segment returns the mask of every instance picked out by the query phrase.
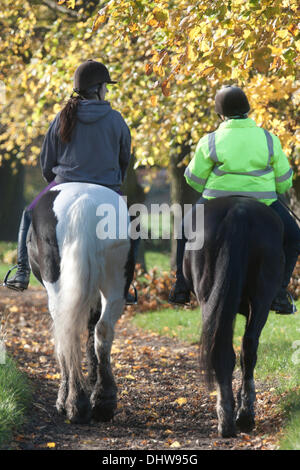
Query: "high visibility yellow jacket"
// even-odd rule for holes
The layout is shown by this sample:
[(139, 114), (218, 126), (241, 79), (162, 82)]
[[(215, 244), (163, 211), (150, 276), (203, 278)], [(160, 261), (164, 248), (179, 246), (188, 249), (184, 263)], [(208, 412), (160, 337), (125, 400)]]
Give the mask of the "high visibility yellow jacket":
[(208, 199), (224, 196), (239, 195), (253, 197), (268, 205), (274, 202), (277, 198), (277, 193), (281, 194), (287, 191), (292, 185), (292, 179), (293, 173), (286, 156), (282, 149), (280, 141), (277, 136), (258, 126), (250, 117), (246, 119), (232, 119), (223, 121), (215, 132), (205, 135), (198, 143), (195, 154), (185, 172), (186, 182)]

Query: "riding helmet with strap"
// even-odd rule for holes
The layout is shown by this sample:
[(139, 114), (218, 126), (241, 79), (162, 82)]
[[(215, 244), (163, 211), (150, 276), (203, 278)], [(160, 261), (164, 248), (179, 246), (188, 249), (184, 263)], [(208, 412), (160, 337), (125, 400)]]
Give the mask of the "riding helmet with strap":
[(222, 115), (226, 117), (247, 117), (250, 107), (248, 100), (243, 90), (236, 86), (225, 86), (219, 90), (216, 94), (215, 99), (215, 110), (217, 114)]
[(98, 87), (104, 83), (113, 84), (117, 83), (116, 81), (112, 81), (109, 74), (107, 67), (103, 64), (95, 60), (89, 59), (81, 64), (76, 70), (74, 76), (74, 91), (79, 94), (85, 95), (87, 92), (91, 93), (91, 88)]

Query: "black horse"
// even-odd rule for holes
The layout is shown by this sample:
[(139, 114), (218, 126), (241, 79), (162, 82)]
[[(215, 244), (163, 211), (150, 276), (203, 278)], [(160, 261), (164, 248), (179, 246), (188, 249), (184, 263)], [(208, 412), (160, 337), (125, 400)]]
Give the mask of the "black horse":
[[(280, 286), (284, 265), (283, 240), (283, 227), (280, 219), (269, 207), (253, 199), (244, 197), (226, 197), (207, 201), (204, 207), (204, 244), (202, 249), (185, 251), (183, 268), (187, 284), (195, 294), (202, 309), (203, 324), (200, 345), (200, 362), (203, 376), (207, 385), (211, 387), (216, 380), (218, 393), (217, 406), (219, 434), (224, 437), (236, 436), (236, 426), (243, 432), (250, 432), (255, 425), (254, 416), (255, 388), (253, 374), (256, 363), (259, 338), (267, 319), (271, 304)], [(233, 337), (235, 318), (238, 312), (246, 317), (246, 326), (242, 342), (241, 355), (242, 383), (238, 395), (237, 412), (235, 416), (235, 404), (232, 387), (232, 376), (236, 359), (233, 347)], [(194, 211), (200, 206), (195, 205)]]

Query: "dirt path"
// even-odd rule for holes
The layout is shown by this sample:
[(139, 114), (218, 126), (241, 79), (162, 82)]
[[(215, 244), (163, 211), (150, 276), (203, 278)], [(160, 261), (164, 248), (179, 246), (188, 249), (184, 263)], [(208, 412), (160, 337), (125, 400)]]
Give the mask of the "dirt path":
[[(73, 425), (56, 413), (55, 406), (56, 396), (59, 380), (58, 370), (53, 353), (53, 343), (51, 335), (51, 322), (48, 312), (45, 291), (37, 288), (32, 288), (22, 294), (1, 289), (0, 308), (2, 326), (8, 351), (17, 361), (21, 370), (27, 374), (33, 386), (34, 393), (33, 402), (28, 413), (27, 421), (22, 431), (15, 435), (9, 449), (119, 450), (164, 450), (191, 449), (196, 450), (221, 449), (276, 450), (277, 433), (282, 424), (282, 418), (276, 410), (276, 398), (261, 384), (257, 384), (257, 426), (251, 435), (240, 434), (234, 439), (220, 439), (217, 435), (217, 422), (215, 412), (216, 393), (210, 394), (200, 387), (197, 360), (197, 346), (186, 345), (175, 340), (138, 330), (129, 325), (130, 316), (126, 311), (117, 326), (112, 358), (115, 376), (119, 391), (119, 401), (117, 413), (112, 422), (86, 425)], [(238, 385), (238, 379), (234, 380), (235, 391)]]

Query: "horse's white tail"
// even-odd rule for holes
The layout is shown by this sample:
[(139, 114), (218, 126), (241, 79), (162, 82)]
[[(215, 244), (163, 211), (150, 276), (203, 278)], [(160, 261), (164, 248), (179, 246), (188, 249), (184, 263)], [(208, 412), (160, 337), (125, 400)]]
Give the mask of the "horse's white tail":
[(80, 334), (86, 329), (90, 311), (95, 305), (99, 297), (99, 282), (101, 273), (103, 256), (101, 261), (101, 246), (96, 236), (96, 207), (92, 200), (86, 195), (82, 195), (70, 206), (65, 216), (65, 235), (61, 248), (61, 258), (59, 288), (54, 324), (55, 341), (59, 358), (63, 360), (68, 369), (72, 366), (76, 368), (79, 377), (81, 377), (81, 357)]

